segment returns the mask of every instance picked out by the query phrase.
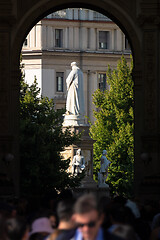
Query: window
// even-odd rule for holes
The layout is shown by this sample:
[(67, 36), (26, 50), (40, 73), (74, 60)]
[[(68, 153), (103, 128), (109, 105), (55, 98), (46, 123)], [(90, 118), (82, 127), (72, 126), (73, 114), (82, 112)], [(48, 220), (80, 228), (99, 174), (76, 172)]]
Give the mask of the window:
[(109, 47), (109, 32), (107, 31), (99, 31), (99, 48), (102, 49), (108, 49)]
[(61, 29), (55, 29), (55, 47), (63, 47), (63, 30)]
[(106, 90), (106, 74), (104, 73), (99, 73), (98, 75), (99, 89), (102, 91)]
[(63, 85), (64, 73), (62, 72), (57, 72), (56, 75), (57, 88), (57, 92), (63, 92)]

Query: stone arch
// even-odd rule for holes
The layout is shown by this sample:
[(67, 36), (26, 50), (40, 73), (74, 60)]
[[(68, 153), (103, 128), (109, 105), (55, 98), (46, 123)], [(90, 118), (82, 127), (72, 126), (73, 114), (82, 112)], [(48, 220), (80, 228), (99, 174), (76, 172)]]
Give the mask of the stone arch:
[(127, 36), (131, 44), (134, 62), (134, 66), (140, 66), (141, 59), (140, 50), (141, 49), (140, 42), (140, 33), (138, 28), (128, 11), (121, 6), (118, 1), (116, 5), (114, 1), (107, 0), (106, 2), (102, 1), (87, 1), (87, 3), (83, 0), (76, 2), (74, 1), (62, 0), (60, 4), (53, 1), (44, 1), (40, 0), (38, 6), (32, 6), (23, 16), (21, 20), (13, 34), (12, 45), (11, 49), (13, 50), (12, 55), (12, 60), (13, 64), (19, 65), (19, 56), (22, 46), (24, 40), (26, 36), (34, 25), (41, 19), (48, 14), (55, 11), (69, 7), (82, 7), (94, 10), (99, 12), (105, 15), (110, 17), (122, 30)]
[[(142, 48), (142, 41), (141, 30), (139, 26), (132, 15), (132, 1), (124, 1), (98, 0), (100, 1), (92, 0), (88, 0), (86, 5), (86, 1), (82, 0), (74, 1), (64, 0), (60, 0), (58, 4), (56, 1), (44, 0), (39, 0), (37, 4), (34, 3), (37, 1), (31, 1), (26, 8), (24, 6), (24, 13), (22, 12), (19, 20), (17, 20), (17, 25), (13, 29), (11, 43), (10, 50), (11, 48), (11, 70), (12, 74), (11, 77), (11, 81), (18, 87), (19, 66), (19, 57), (23, 42), (26, 36), (33, 26), (43, 17), (52, 12), (69, 7), (82, 7), (91, 9), (99, 12), (110, 17), (122, 30), (128, 37), (130, 41), (133, 55), (134, 63), (134, 69), (133, 73), (135, 85), (135, 108), (136, 110), (136, 105), (140, 104), (139, 109), (143, 109), (143, 101), (141, 96), (137, 92), (142, 88), (141, 84), (142, 68), (142, 54), (141, 56)], [(140, 137), (141, 132), (138, 132), (140, 128), (143, 124), (143, 118), (140, 119), (137, 113), (135, 111), (135, 116), (136, 126), (135, 130), (136, 132), (135, 137), (137, 141), (137, 152), (135, 155), (139, 156), (141, 150), (140, 143), (141, 142)], [(19, 96), (18, 88), (17, 87), (14, 96), (14, 100), (17, 105), (17, 100)], [(14, 119), (18, 119), (18, 113), (14, 113)]]

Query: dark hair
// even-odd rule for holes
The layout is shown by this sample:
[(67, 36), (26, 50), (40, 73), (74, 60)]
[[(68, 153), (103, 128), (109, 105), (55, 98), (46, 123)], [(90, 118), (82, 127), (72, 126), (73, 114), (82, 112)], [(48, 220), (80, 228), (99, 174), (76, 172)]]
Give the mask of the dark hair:
[(123, 206), (120, 204), (115, 203), (111, 206), (109, 215), (111, 216), (113, 220), (120, 223), (134, 225), (135, 218), (130, 208), (126, 207), (127, 206)]
[(69, 199), (61, 201), (58, 203), (57, 212), (57, 213), (59, 221), (65, 220), (63, 221), (68, 221), (70, 220), (73, 213), (74, 200), (73, 199), (71, 200), (72, 199)]
[(5, 234), (8, 240), (21, 240), (25, 233), (28, 227), (26, 223), (23, 219), (17, 218), (10, 218), (6, 220), (5, 225)]
[(95, 197), (93, 196), (95, 195), (90, 194), (86, 194), (84, 195), (79, 198), (78, 199), (76, 203), (75, 202), (74, 211), (75, 213), (82, 214), (87, 213), (93, 210), (97, 210), (98, 212), (97, 202)]
[(44, 240), (44, 238), (48, 236), (48, 234), (44, 234), (44, 235), (41, 233), (36, 233), (32, 234), (29, 238), (29, 240)]

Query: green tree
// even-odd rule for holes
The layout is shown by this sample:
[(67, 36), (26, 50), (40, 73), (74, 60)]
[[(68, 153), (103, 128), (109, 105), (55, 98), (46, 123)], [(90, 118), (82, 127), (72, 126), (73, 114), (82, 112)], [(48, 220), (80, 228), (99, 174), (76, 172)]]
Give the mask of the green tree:
[(59, 152), (64, 151), (64, 147), (68, 146), (76, 142), (80, 136), (75, 134), (72, 134), (68, 128), (64, 131), (62, 128), (62, 122), (63, 120), (62, 115), (65, 110), (55, 111), (54, 108), (54, 103), (52, 99), (40, 96), (40, 89), (38, 88), (36, 79), (30, 87), (24, 80), (23, 75), (21, 80), (20, 101), (20, 149), (21, 171), (21, 193), (33, 195), (44, 194), (55, 189), (60, 191), (66, 188), (78, 186), (82, 177), (81, 175), (76, 177), (67, 172), (69, 165), (70, 159), (64, 160)]
[(96, 119), (95, 124), (91, 124), (90, 133), (91, 137), (95, 140), (94, 147), (94, 175), (96, 180), (97, 172), (100, 167), (100, 159), (102, 152), (105, 148), (107, 151), (107, 157), (111, 162), (108, 175), (107, 182), (109, 184), (112, 194), (117, 194), (125, 196), (129, 196), (132, 194), (133, 186), (133, 172), (134, 150), (134, 138), (133, 134), (134, 128), (133, 105), (133, 83), (132, 76), (133, 62), (132, 57), (130, 66), (123, 55), (117, 65), (117, 69), (111, 70), (110, 66), (108, 66), (107, 73), (107, 81), (110, 87), (110, 89), (103, 92), (97, 89), (93, 96), (93, 102), (97, 110), (93, 112)]

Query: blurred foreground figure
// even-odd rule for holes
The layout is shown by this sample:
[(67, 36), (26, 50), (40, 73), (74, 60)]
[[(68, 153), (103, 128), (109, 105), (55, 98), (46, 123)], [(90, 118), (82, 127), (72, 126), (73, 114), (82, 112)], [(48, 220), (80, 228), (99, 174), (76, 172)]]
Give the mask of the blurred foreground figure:
[(159, 240), (160, 238), (160, 213), (156, 214), (153, 218), (152, 225), (152, 230), (150, 239), (153, 240)]
[(88, 194), (83, 196), (78, 199), (75, 205), (74, 212), (74, 217), (78, 228), (73, 239), (76, 240), (100, 240), (123, 239), (113, 235), (107, 231), (101, 228), (101, 226), (103, 222), (104, 217), (102, 213), (101, 214), (97, 207), (97, 202), (94, 196), (90, 194)]
[(72, 239), (75, 233), (75, 223), (73, 220), (73, 212), (74, 200), (72, 199), (68, 199), (66, 200), (60, 201), (57, 208), (57, 213), (59, 222), (58, 229), (57, 229), (46, 239), (49, 240), (67, 240)]
[(134, 230), (131, 226), (123, 224), (120, 224), (116, 226), (115, 227), (113, 230), (113, 234), (114, 234), (121, 237), (125, 240), (140, 240), (140, 239), (136, 234)]
[(48, 218), (46, 217), (41, 217), (43, 218), (38, 218), (34, 220), (31, 226), (31, 232), (29, 234), (29, 240), (44, 240), (48, 235), (54, 231), (51, 226), (51, 224)]
[(0, 238), (2, 240), (28, 240), (29, 229), (25, 221), (21, 219), (16, 217), (17, 218), (10, 218), (5, 221), (4, 227), (4, 231), (3, 238), (1, 235)]

